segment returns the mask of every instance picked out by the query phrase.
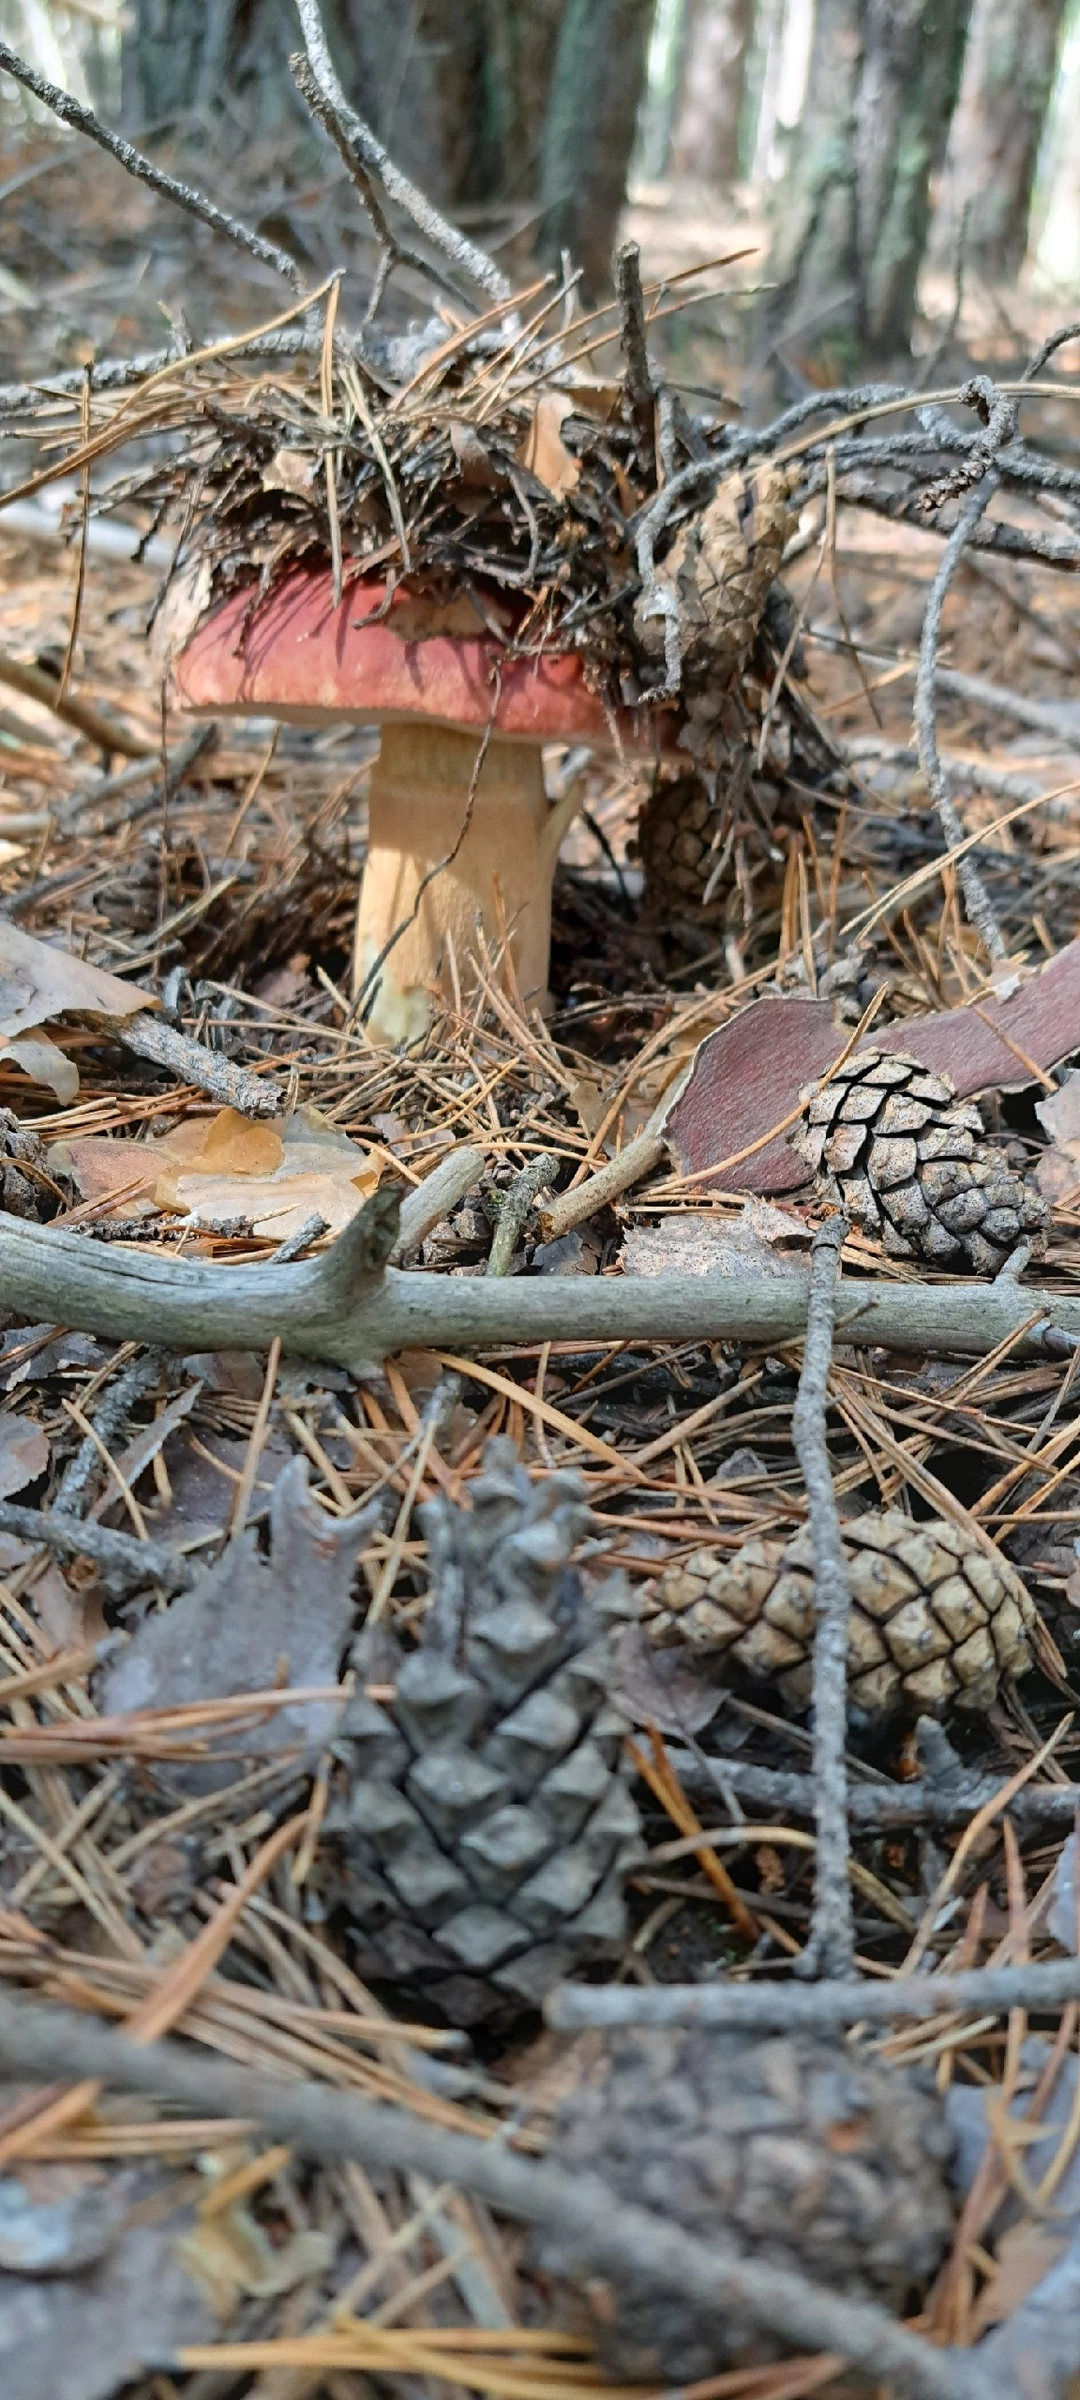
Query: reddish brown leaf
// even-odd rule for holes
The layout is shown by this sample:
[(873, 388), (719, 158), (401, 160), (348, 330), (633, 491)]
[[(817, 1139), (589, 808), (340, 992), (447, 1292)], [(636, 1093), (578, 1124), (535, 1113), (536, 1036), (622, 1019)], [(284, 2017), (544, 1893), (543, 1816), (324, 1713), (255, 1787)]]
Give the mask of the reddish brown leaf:
[[(849, 1038), (824, 1001), (767, 998), (754, 1004), (702, 1041), (687, 1080), (673, 1101), (662, 1128), (678, 1172), (691, 1175), (715, 1167), (717, 1189), (772, 1193), (795, 1189), (806, 1180), (805, 1168), (781, 1129), (797, 1110), (801, 1086), (822, 1076), (840, 1057)], [(959, 1009), (870, 1028), (859, 1047), (905, 1052), (935, 1072), (948, 1074), (962, 1098), (990, 1090), (1020, 1089), (1080, 1046), (1080, 942), (1074, 942), (1004, 999), (990, 997)]]

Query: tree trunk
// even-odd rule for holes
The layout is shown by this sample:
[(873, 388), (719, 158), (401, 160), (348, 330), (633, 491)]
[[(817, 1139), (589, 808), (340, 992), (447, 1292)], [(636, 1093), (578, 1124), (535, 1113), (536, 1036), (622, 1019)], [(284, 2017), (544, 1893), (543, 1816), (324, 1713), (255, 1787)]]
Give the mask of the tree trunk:
[(652, 0), (567, 0), (560, 27), (540, 168), (541, 253), (556, 263), (564, 248), (582, 269), (585, 293), (593, 296), (610, 287), (610, 267), (644, 79)]
[(807, 92), (802, 118), (789, 139), (787, 173), (774, 189), (771, 270), (778, 283), (762, 315), (768, 341), (806, 352), (827, 335), (835, 374), (894, 359), (909, 346), (918, 274), (925, 244), (932, 170), (940, 162), (956, 92), (967, 0), (818, 0)]
[(738, 177), (740, 166), (740, 136), (748, 55), (755, 14), (755, 0), (691, 0), (684, 32), (682, 75), (672, 145), (671, 169), (676, 180), (696, 184), (720, 193), (729, 193)]
[(963, 255), (983, 274), (999, 280), (1016, 276), (1024, 260), (1031, 197), (1041, 134), (1054, 84), (1066, 0), (974, 0), (964, 58), (960, 95), (950, 131), (942, 181), (931, 232), (931, 252), (937, 264), (951, 263), (957, 256), (963, 230)]

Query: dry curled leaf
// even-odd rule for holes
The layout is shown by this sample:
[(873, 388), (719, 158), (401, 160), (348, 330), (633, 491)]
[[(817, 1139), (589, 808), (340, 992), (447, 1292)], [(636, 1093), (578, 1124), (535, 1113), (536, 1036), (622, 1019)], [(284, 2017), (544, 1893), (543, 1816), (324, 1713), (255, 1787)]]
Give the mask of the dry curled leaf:
[[(261, 1557), (251, 1533), (232, 1541), (216, 1564), (167, 1610), (145, 1620), (115, 1662), (105, 1668), (98, 1697), (102, 1713), (113, 1715), (283, 1687), (324, 1688), (337, 1685), (341, 1658), (355, 1613), (352, 1594), (357, 1561), (376, 1523), (378, 1504), (348, 1518), (332, 1518), (309, 1493), (305, 1459), (296, 1455), (279, 1476), (271, 1497), (271, 1556)], [(326, 1745), (337, 1717), (336, 1702), (276, 1708), (243, 1734), (244, 1753), (257, 1758), (295, 1749), (304, 1757)], [(195, 1790), (213, 1790), (234, 1779), (236, 1763), (224, 1761), (181, 1771), (177, 1778)]]
[(54, 1146), (49, 1162), (73, 1174), (84, 1199), (102, 1202), (112, 1199), (119, 1214), (142, 1213), (150, 1206), (186, 1213), (196, 1222), (242, 1217), (264, 1237), (281, 1241), (316, 1214), (338, 1233), (379, 1185), (379, 1170), (367, 1153), (309, 1107), (284, 1118), (254, 1121), (226, 1107), (211, 1118), (189, 1118), (164, 1137), (143, 1142), (114, 1141), (92, 1135)]
[(72, 1017), (95, 1025), (110, 1024), (159, 1005), (155, 997), (60, 948), (27, 934), (9, 920), (0, 920), (0, 1057), (9, 1057), (31, 1080), (47, 1085), (66, 1106), (78, 1095), (79, 1077), (76, 1065), (39, 1027), (59, 1017)]
[(566, 418), (575, 412), (575, 402), (567, 393), (544, 389), (537, 399), (532, 419), (520, 454), (521, 462), (556, 498), (564, 496), (575, 488), (581, 476), (581, 464), (566, 448), (561, 439), (561, 427)]

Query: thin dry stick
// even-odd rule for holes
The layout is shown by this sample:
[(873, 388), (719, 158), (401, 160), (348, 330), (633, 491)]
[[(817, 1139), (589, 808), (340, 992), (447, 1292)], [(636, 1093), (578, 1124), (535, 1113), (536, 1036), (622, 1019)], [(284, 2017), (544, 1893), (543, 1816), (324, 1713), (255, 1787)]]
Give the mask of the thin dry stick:
[(116, 1025), (115, 1038), (129, 1050), (206, 1093), (223, 1105), (251, 1118), (273, 1116), (283, 1108), (285, 1088), (274, 1078), (259, 1076), (149, 1013), (140, 1013)]
[(840, 1255), (847, 1230), (843, 1216), (828, 1219), (813, 1239), (804, 1357), (792, 1422), (793, 1438), (805, 1485), (813, 1559), (816, 1624), (813, 1666), (815, 1820), (817, 1839), (811, 1935), (797, 1967), (803, 1974), (842, 1974), (850, 1969), (854, 1953), (854, 1927), (850, 1888), (846, 1750), (847, 1660), (851, 1591), (827, 1446), (826, 1417)]
[(295, 53), (289, 60), (290, 73), (306, 105), (330, 137), (346, 167), (380, 245), (381, 254), (365, 316), (368, 323), (375, 317), (393, 267), (399, 264), (409, 265), (457, 294), (459, 287), (442, 269), (399, 240), (390, 227), (374, 180), (367, 170), (340, 119), (305, 58)]
[(988, 2377), (976, 2356), (935, 2348), (900, 2325), (880, 2306), (827, 2294), (798, 2273), (740, 2256), (724, 2243), (705, 2243), (666, 2218), (619, 2200), (598, 2178), (518, 2155), (503, 2145), (450, 2131), (398, 2106), (364, 2103), (334, 2088), (279, 2080), (190, 2052), (174, 2041), (136, 2043), (71, 2011), (1, 1995), (0, 2058), (16, 2078), (45, 2080), (74, 2075), (169, 2098), (199, 2113), (257, 2120), (271, 2136), (310, 2157), (360, 2159), (367, 2165), (419, 2173), (473, 2192), (495, 2209), (551, 2232), (575, 2273), (628, 2277), (650, 2289), (680, 2293), (719, 2321), (736, 2312), (797, 2348), (836, 2352), (913, 2400), (1015, 2400), (1015, 2385)]
[(487, 1277), (507, 1276), (522, 1232), (538, 1194), (552, 1185), (559, 1171), (559, 1162), (554, 1156), (543, 1154), (532, 1160), (519, 1174), (501, 1201), (498, 1219), (486, 1267)]
[(491, 258), (449, 224), (427, 198), (402, 172), (377, 138), (370, 126), (349, 106), (333, 66), (317, 0), (296, 0), (308, 61), (323, 104), (340, 128), (334, 139), (347, 141), (350, 152), (368, 176), (444, 256), (499, 302), (510, 300), (513, 288)]
[(626, 366), (625, 388), (640, 464), (655, 481), (655, 439), (654, 422), (656, 395), (646, 344), (644, 304), (640, 273), (640, 249), (636, 242), (629, 241), (617, 248), (613, 262), (613, 279), (619, 316), (620, 341)]
[[(992, 464), (998, 450), (1012, 440), (1016, 427), (1015, 407), (998, 396), (987, 378), (979, 376), (963, 387), (959, 396), (980, 409), (987, 430), (971, 447), (981, 477), (961, 509), (930, 590), (923, 621), (914, 705), (914, 724), (922, 770), (948, 846), (953, 849), (964, 840), (964, 830), (954, 804), (938, 749), (935, 687), (943, 605), (964, 550), (998, 487), (999, 478)], [(991, 902), (972, 854), (961, 857), (957, 869), (968, 915), (992, 960), (1006, 956), (1006, 946)], [(955, 489), (955, 476), (949, 480), (949, 489)]]
[(1003, 2014), (1014, 2008), (1050, 2010), (1080, 1999), (1080, 1959), (1068, 1958), (1049, 1962), (897, 1976), (884, 1980), (846, 1979), (801, 1986), (792, 1982), (590, 1987), (562, 1985), (546, 2004), (547, 2021), (560, 2032), (631, 2025), (701, 2025), (719, 2029), (829, 2033), (860, 2022), (879, 2025), (898, 2019), (924, 2020), (951, 2013)]
[(122, 137), (111, 132), (85, 105), (67, 92), (43, 79), (20, 55), (0, 41), (0, 69), (6, 70), (62, 121), (96, 143), (132, 175), (160, 195), (168, 199), (284, 277), (301, 296), (306, 286), (297, 263), (289, 253), (258, 235), (194, 189), (163, 172)]

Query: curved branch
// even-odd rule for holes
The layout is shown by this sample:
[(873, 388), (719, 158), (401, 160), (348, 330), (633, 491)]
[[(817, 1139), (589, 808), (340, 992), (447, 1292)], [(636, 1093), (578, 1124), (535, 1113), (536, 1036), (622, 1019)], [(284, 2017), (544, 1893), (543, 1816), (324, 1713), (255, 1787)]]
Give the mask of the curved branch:
[[(377, 1193), (325, 1254), (303, 1264), (218, 1266), (102, 1248), (78, 1234), (0, 1214), (0, 1306), (22, 1321), (49, 1321), (103, 1335), (193, 1351), (211, 1348), (267, 1349), (276, 1336), (286, 1352), (358, 1369), (408, 1346), (475, 1351), (510, 1341), (726, 1340), (773, 1347), (801, 1338), (806, 1323), (807, 1283), (803, 1277), (752, 1280), (704, 1277), (660, 1279), (461, 1278), (382, 1267), (395, 1244), (397, 1193)], [(1057, 1355), (1080, 1340), (1080, 1301), (1014, 1283), (894, 1284), (866, 1281), (840, 1285), (835, 1333), (838, 1341), (942, 1355), (983, 1355), (1001, 1341), (1017, 1337), (1017, 1355)], [(412, 1229), (427, 1185), (402, 1210), (405, 1248), (416, 1245), (422, 1234)], [(454, 1157), (458, 1199), (476, 1178), (475, 1153)], [(453, 1204), (450, 1160), (438, 1172), (451, 1178), (438, 1194), (439, 1214)]]

